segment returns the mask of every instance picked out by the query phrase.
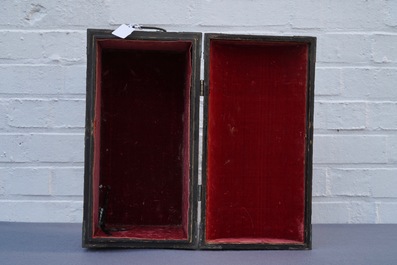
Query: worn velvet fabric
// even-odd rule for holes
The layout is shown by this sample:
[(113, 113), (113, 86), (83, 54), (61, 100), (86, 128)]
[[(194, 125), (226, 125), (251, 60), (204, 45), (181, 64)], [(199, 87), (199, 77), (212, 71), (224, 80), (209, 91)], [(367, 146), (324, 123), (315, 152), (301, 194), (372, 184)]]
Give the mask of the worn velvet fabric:
[(210, 44), (209, 83), (208, 144), (206, 214), (206, 230), (205, 237), (208, 242), (227, 243), (302, 243), (304, 239), (305, 179), (306, 94), (308, 67), (308, 48), (307, 44), (291, 43), (267, 43), (243, 41), (212, 40)]
[(189, 142), (191, 59), (191, 42), (130, 41), (108, 40), (98, 41), (97, 82), (97, 92), (96, 119), (100, 120), (95, 132), (96, 146), (97, 171), (95, 175), (98, 186), (94, 186), (95, 213), (104, 208), (104, 227), (112, 233), (106, 235), (99, 226), (99, 222), (95, 220), (94, 231), (95, 236), (104, 236), (158, 239), (187, 239), (189, 199)]

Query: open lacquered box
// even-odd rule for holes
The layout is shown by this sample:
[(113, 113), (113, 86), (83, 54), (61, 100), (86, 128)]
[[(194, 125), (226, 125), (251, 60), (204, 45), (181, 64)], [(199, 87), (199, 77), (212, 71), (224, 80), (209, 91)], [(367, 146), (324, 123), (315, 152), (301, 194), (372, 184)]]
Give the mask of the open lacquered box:
[[(200, 80), (202, 33), (135, 32), (126, 39), (118, 39), (108, 30), (88, 30), (87, 97), (83, 247), (177, 248), (196, 249), (305, 249), (311, 248), (311, 192), (315, 37), (287, 37), (211, 34), (204, 34), (204, 80)], [(202, 167), (202, 182), (198, 177), (200, 95), (204, 96), (204, 115)]]

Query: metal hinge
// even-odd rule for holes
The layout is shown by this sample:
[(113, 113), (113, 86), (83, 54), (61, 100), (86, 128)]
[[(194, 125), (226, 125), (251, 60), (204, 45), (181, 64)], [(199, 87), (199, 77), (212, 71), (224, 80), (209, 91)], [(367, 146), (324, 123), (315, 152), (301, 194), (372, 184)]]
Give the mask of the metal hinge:
[(202, 185), (199, 185), (198, 188), (198, 201), (201, 201), (202, 199)]
[(204, 96), (204, 80), (200, 80), (200, 96)]

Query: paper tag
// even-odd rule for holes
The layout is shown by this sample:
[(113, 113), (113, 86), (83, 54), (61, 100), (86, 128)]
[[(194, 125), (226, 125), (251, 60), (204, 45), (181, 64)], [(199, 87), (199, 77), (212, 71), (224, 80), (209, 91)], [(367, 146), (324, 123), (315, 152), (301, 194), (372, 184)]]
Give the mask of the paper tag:
[(117, 29), (112, 32), (112, 34), (116, 36), (124, 39), (125, 38), (131, 34), (135, 29), (134, 27), (130, 25), (122, 24), (122, 25), (117, 28)]

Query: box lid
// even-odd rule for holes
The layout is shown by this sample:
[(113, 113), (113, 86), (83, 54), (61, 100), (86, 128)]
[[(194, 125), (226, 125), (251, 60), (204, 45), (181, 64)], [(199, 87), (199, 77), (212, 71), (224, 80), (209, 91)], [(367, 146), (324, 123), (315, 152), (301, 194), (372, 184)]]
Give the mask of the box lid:
[(200, 239), (201, 248), (218, 249), (290, 249), (311, 247), (311, 199), (313, 112), (314, 86), (315, 38), (216, 34), (205, 34), (204, 41), (205, 74), (204, 85), (204, 110), (202, 184)]

